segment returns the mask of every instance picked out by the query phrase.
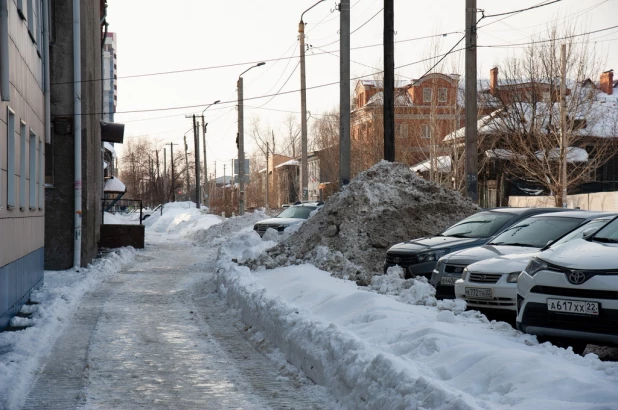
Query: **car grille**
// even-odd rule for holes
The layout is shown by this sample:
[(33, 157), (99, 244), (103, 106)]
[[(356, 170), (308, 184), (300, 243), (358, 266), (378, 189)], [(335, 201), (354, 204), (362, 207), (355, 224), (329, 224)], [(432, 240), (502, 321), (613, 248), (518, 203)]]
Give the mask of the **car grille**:
[(278, 224), (259, 224), (255, 225), (257, 226), (256, 232), (261, 235), (262, 237), (269, 227), (270, 228), (277, 230), (280, 225)]
[(471, 282), (482, 283), (496, 283), (501, 278), (502, 274), (486, 274), (474, 273), (470, 272), (469, 277), (469, 281)]
[(604, 309), (600, 309), (598, 317), (591, 316), (549, 312), (546, 304), (536, 303), (528, 303), (525, 308), (522, 323), (526, 326), (535, 326), (549, 328), (613, 335), (618, 335), (618, 310)]
[(455, 299), (455, 295), (454, 286), (448, 286), (438, 285), (436, 288), (436, 298), (441, 299)]
[(489, 300), (478, 300), (470, 299), (466, 298), (466, 303), (467, 301), (468, 306), (483, 307), (489, 307), (487, 308), (496, 307), (515, 307), (516, 303), (514, 299), (508, 298), (496, 298)]
[(462, 274), (463, 271), (466, 266), (467, 265), (452, 265), (446, 264), (444, 270), (447, 274), (448, 273)]
[(567, 288), (544, 286), (537, 286), (532, 287), (531, 292), (536, 293), (559, 296), (581, 298), (603, 299), (618, 300), (618, 292), (616, 291), (595, 290), (587, 289), (579, 289)]
[(390, 265), (398, 265), (405, 268), (410, 265), (418, 264), (418, 256), (411, 254), (399, 254), (387, 253), (386, 258), (386, 263)]

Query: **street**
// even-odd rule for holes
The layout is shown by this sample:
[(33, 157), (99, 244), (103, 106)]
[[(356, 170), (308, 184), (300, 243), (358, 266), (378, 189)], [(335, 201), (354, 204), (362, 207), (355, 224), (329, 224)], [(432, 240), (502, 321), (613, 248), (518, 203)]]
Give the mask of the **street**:
[(316, 386), (286, 363), (266, 344), (250, 338), (250, 332), (231, 310), (216, 296), (212, 276), (216, 248), (208, 249), (196, 247), (186, 242), (160, 242), (148, 244), (145, 250), (139, 251), (134, 261), (119, 273), (85, 295), (75, 315), (57, 340), (25, 403), (25, 409), (59, 409), (80, 408), (99, 409), (138, 408), (213, 409), (236, 408), (254, 409), (275, 408), (299, 409), (332, 408), (334, 400), (323, 387)]

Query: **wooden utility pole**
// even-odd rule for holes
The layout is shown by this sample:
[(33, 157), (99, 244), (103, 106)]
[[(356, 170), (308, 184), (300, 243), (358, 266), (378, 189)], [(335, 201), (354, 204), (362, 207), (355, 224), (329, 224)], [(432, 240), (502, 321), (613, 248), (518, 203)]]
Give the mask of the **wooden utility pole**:
[(561, 133), (560, 156), (561, 162), (560, 167), (561, 173), (560, 178), (562, 206), (563, 208), (567, 208), (567, 186), (568, 182), (567, 177), (567, 155), (568, 151), (567, 136), (566, 107), (566, 71), (567, 67), (566, 60), (566, 44), (562, 44), (560, 56), (561, 58), (561, 73), (560, 96)]
[(171, 182), (170, 186), (172, 194), (172, 199), (174, 203), (176, 201), (175, 182), (174, 161), (173, 151), (173, 147), (174, 145), (178, 145), (180, 144), (169, 143), (164, 145), (170, 145), (170, 149), (171, 155), (170, 153), (171, 161)]
[(465, 99), (466, 103), (465, 108), (466, 112), (465, 125), (465, 161), (466, 189), (467, 195), (473, 202), (478, 203), (478, 159), (477, 136), (477, 58), (476, 35), (476, 0), (466, 0), (465, 37), (466, 44), (465, 59)]
[(202, 140), (203, 148), (203, 157), (204, 167), (203, 165), (204, 173), (204, 198), (207, 206), (210, 206), (209, 192), (208, 179), (207, 155), (206, 146), (206, 135), (207, 127), (208, 123), (205, 124), (204, 115), (201, 116), (202, 122), (202, 130), (203, 142)]
[(196, 117), (194, 113), (193, 117), (194, 137), (194, 144), (195, 166), (196, 188), (195, 187), (196, 207), (201, 210), (201, 204), (200, 206), (201, 198), (201, 191), (200, 168), (200, 158), (199, 145), (198, 126), (196, 122)]
[(188, 161), (188, 147), (187, 142), (186, 135), (185, 133), (184, 139), (184, 143), (185, 151), (184, 149), (185, 154), (186, 170), (186, 181), (187, 189), (186, 191), (189, 196), (190, 194), (190, 179)]
[(384, 89), (383, 93), (384, 99), (383, 109), (384, 127), (384, 159), (391, 162), (395, 161), (394, 108), (394, 0), (384, 0), (384, 33), (383, 37), (384, 51)]
[(350, 0), (342, 0), (339, 5), (340, 17), (340, 171), (340, 183), (342, 187), (348, 184), (350, 180)]
[(265, 209), (268, 210), (269, 208), (269, 197), (268, 199), (269, 193), (269, 143), (267, 140), (266, 145), (266, 168), (265, 189)]

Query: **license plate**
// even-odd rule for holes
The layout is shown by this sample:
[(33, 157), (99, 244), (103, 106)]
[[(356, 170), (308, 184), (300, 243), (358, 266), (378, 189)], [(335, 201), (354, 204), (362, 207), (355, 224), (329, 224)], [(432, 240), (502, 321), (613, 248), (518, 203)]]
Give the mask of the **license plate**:
[(557, 312), (572, 313), (587, 315), (599, 315), (599, 304), (596, 302), (579, 301), (575, 300), (551, 299), (547, 299), (548, 310)]
[(492, 299), (493, 297), (493, 293), (491, 288), (465, 288), (465, 294), (466, 298), (477, 299)]
[(440, 283), (442, 285), (449, 285), (453, 286), (458, 279), (459, 278), (453, 277), (442, 277)]

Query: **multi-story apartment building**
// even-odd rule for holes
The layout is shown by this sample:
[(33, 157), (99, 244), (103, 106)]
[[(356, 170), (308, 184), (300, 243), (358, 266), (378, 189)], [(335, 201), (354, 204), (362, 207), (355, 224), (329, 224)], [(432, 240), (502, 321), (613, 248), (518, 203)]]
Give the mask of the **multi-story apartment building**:
[(102, 57), (103, 61), (102, 67), (103, 89), (103, 108), (104, 112), (103, 121), (108, 122), (114, 122), (114, 114), (116, 110), (117, 102), (117, 74), (116, 33), (107, 32), (104, 41)]
[(29, 297), (32, 290), (43, 283), (44, 228), (45, 224), (44, 180), (46, 129), (46, 109), (45, 86), (48, 80), (45, 76), (46, 43), (45, 26), (48, 2), (44, 1), (0, 0), (0, 90), (1, 94), (0, 111), (0, 330), (8, 326), (10, 318), (16, 314)]

